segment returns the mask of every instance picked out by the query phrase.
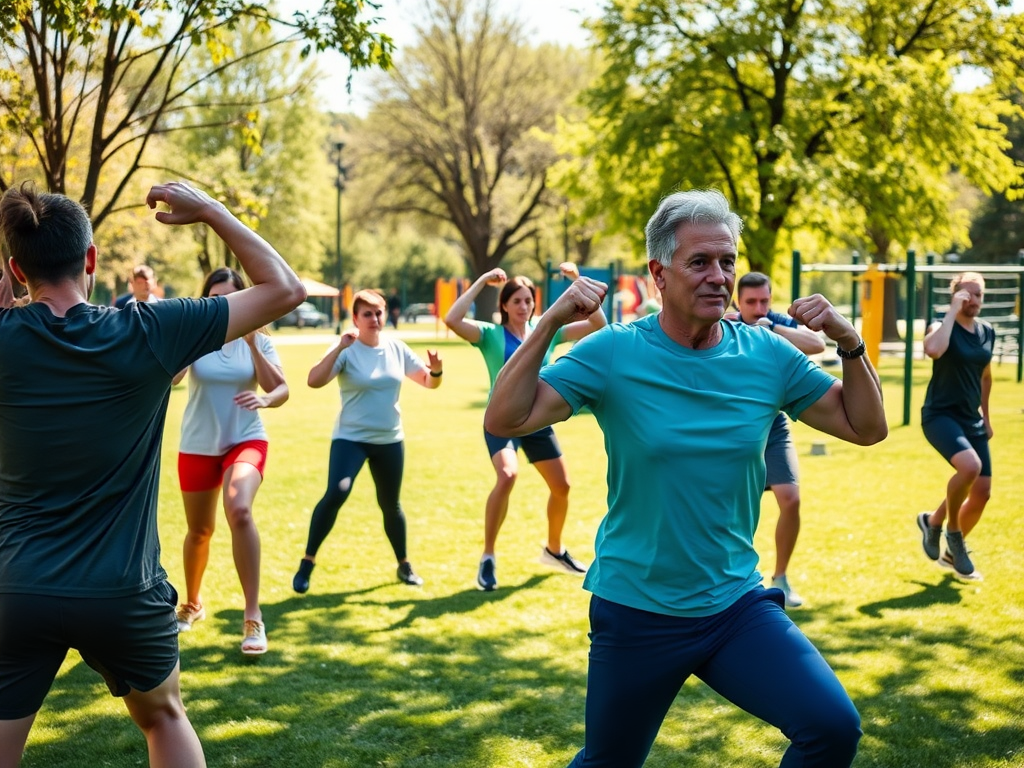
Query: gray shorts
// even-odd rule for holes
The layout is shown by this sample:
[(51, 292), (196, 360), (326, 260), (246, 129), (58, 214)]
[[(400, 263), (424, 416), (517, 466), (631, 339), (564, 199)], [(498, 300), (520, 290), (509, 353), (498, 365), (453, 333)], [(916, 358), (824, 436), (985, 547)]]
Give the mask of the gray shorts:
[(149, 691), (164, 682), (178, 664), (178, 642), (175, 612), (177, 593), (169, 583), (164, 581), (141, 593), (117, 598), (74, 598), (21, 594), (0, 594), (0, 720), (22, 719), (38, 711), (70, 648), (78, 650), (85, 662), (103, 677), (112, 695), (122, 697), (132, 690)]
[(774, 485), (793, 484), (799, 484), (799, 473), (797, 452), (793, 443), (787, 418), (783, 415), (772, 424), (768, 438), (764, 455), (766, 467), (765, 491)]

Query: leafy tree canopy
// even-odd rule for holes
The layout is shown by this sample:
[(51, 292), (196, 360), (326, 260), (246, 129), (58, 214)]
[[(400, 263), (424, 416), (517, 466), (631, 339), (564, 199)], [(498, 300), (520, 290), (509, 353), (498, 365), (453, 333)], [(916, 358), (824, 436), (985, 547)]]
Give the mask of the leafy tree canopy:
[[(353, 68), (390, 66), (393, 43), (389, 37), (374, 30), (375, 19), (363, 15), (379, 6), (369, 0), (327, 0), (317, 13), (282, 17), (263, 4), (234, 0), (137, 0), (99, 4), (91, 0), (17, 0), (0, 5), (0, 39), (3, 51), (0, 61), (0, 114), (5, 164), (0, 165), (0, 190), (24, 175), (42, 176), (48, 189), (77, 197), (87, 207), (97, 228), (122, 205), (121, 199), (157, 137), (202, 126), (203, 109), (215, 106), (201, 99), (203, 81), (235, 70), (260, 51), (236, 51), (230, 43), (232, 30), (245, 20), (284, 31), (268, 39), (264, 49), (300, 41), (303, 55), (315, 50), (336, 49), (348, 58)], [(201, 72), (188, 67), (200, 51), (212, 57), (212, 67)], [(199, 115), (199, 124), (184, 118)]]
[[(1003, 116), (1017, 111), (997, 87), (1020, 77), (1024, 39), (1021, 16), (976, 0), (848, 0), (814, 4), (784, 0), (686, 2), (682, 0), (612, 0), (591, 27), (607, 66), (587, 99), (595, 113), (593, 155), (607, 192), (605, 208), (615, 214), (618, 224), (638, 236), (660, 197), (679, 187), (712, 186), (722, 189), (745, 219), (744, 244), (752, 268), (770, 273), (784, 230), (814, 221), (814, 207), (835, 204), (854, 213), (877, 241), (914, 237), (922, 231), (914, 222), (938, 221), (947, 232), (954, 225), (942, 216), (950, 191), (941, 181), (955, 168), (987, 191), (1020, 184), (1022, 169), (1008, 157)], [(994, 86), (965, 94), (956, 88), (954, 74), (965, 66), (987, 74)]]

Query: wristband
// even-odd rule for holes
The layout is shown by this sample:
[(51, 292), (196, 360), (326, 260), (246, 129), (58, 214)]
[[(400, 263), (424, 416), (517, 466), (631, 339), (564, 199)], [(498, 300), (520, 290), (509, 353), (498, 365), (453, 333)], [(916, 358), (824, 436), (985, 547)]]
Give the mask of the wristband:
[(443, 375), (443, 371), (436, 372), (432, 371), (428, 371), (430, 376), (435, 378), (439, 378)]
[(837, 345), (836, 350), (838, 357), (845, 359), (854, 359), (864, 355), (866, 348), (864, 340), (862, 338), (857, 346), (848, 351), (844, 350)]

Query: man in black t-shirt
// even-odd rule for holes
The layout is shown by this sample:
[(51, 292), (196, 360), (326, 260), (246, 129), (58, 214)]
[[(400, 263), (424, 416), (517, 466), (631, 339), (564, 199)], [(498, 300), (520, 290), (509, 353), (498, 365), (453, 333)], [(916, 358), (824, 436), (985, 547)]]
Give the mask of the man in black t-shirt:
[(0, 233), (7, 245), (11, 275), (27, 287), (31, 300), (27, 306), (0, 310), (0, 766), (18, 764), (33, 720), (70, 647), (104, 678), (112, 694), (124, 698), (129, 713), (146, 736), (151, 764), (193, 767), (206, 765), (201, 746), (187, 717), (180, 697), (175, 594), (159, 561), (156, 512), (161, 437), (173, 375), (192, 362), (291, 310), (306, 296), (300, 282), (277, 253), (215, 200), (181, 183), (154, 186), (147, 197), (149, 206), (168, 205), (155, 218), (165, 224), (204, 223), (220, 236), (244, 266), (254, 287), (224, 297), (136, 303), (120, 311), (87, 303), (95, 278), (97, 254), (88, 217), (82, 206), (62, 195), (37, 193), (26, 187), (9, 189), (0, 201)]

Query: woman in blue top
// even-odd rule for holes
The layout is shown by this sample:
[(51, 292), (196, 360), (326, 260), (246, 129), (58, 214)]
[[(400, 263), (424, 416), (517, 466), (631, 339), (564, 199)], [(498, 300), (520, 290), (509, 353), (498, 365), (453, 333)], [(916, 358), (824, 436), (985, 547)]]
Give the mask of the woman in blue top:
[[(550, 426), (519, 438), (503, 438), (484, 431), (485, 440), (496, 474), (496, 482), (486, 501), (484, 551), (478, 568), (477, 585), (483, 592), (497, 589), (495, 552), (497, 536), (507, 514), (510, 495), (518, 473), (517, 449), (521, 447), (530, 463), (538, 470), (550, 490), (547, 508), (548, 527), (547, 544), (542, 548), (540, 562), (575, 575), (585, 575), (587, 566), (572, 557), (562, 545), (561, 536), (568, 510), (569, 478), (559, 445)], [(534, 285), (528, 278), (519, 276), (509, 280), (502, 269), (496, 268), (478, 278), (452, 306), (445, 318), (447, 327), (480, 350), (487, 366), (492, 388), (500, 370), (536, 325)], [(502, 286), (499, 298), (500, 324), (464, 318), (478, 295), (489, 284)], [(569, 324), (561, 329), (550, 346), (544, 362), (558, 343), (578, 340), (607, 324), (603, 312), (595, 312), (589, 319)], [(576, 280), (580, 273), (573, 263), (560, 264), (561, 273), (570, 280)]]
[[(952, 278), (950, 307), (943, 320), (929, 327), (924, 340), (924, 351), (933, 361), (933, 371), (922, 410), (922, 427), (927, 440), (956, 471), (946, 485), (946, 497), (934, 512), (923, 512), (916, 516), (926, 557), (951, 570), (961, 580), (981, 580), (968, 554), (964, 539), (979, 521), (990, 495), (992, 471), (989, 446), (993, 431), (989, 417), (989, 397), (992, 383), (991, 362), (995, 337), (994, 328), (977, 318), (983, 302), (984, 280), (981, 274), (966, 272)], [(946, 549), (939, 555), (943, 522), (946, 526)]]
[[(253, 515), (255, 495), (262, 484), (269, 442), (258, 409), (279, 407), (290, 397), (279, 358), (267, 334), (252, 332), (201, 358), (173, 378), (176, 384), (189, 372), (189, 398), (182, 421), (178, 471), (188, 528), (183, 547), (186, 599), (177, 609), (179, 633), (190, 630), (206, 614), (200, 593), (216, 519), (217, 500), (220, 496), (231, 533), (233, 556), (244, 597), (242, 654), (259, 655), (267, 651), (267, 639), (259, 602), (261, 546)], [(241, 274), (227, 267), (213, 270), (204, 282), (202, 297), (227, 295), (245, 288)], [(257, 385), (265, 392), (257, 394)]]

